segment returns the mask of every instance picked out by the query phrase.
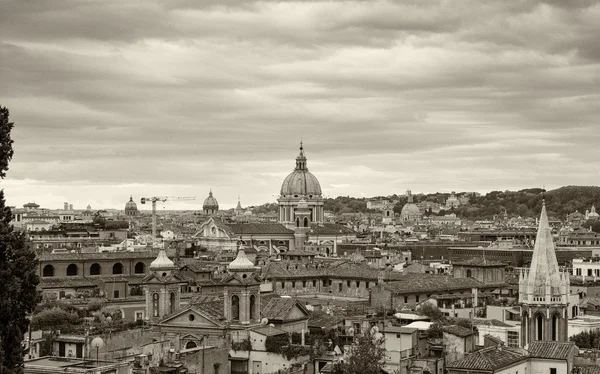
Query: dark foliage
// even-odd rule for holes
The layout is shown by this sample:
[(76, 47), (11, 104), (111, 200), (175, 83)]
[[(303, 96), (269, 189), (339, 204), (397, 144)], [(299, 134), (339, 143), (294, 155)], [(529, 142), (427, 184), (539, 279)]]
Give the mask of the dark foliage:
[[(26, 316), (33, 311), (39, 299), (36, 289), (39, 280), (37, 274), (37, 261), (35, 253), (29, 246), (25, 235), (14, 231), (10, 223), (12, 219), (12, 212), (5, 204), (4, 191), (0, 189), (0, 301), (0, 343), (1, 372), (8, 374), (23, 372), (23, 356), (22, 343), (23, 335), (27, 332), (29, 322)], [(12, 146), (13, 142), (10, 135), (13, 125), (8, 118), (9, 113), (6, 108), (0, 107), (0, 178), (4, 178), (13, 154)]]
[(570, 341), (572, 341), (581, 349), (600, 349), (600, 331), (585, 331), (570, 337)]
[(344, 362), (336, 364), (334, 370), (334, 374), (380, 374), (383, 365), (385, 361), (385, 351), (380, 341), (375, 341), (370, 334), (366, 334), (357, 338), (357, 342), (353, 345), (348, 359)]

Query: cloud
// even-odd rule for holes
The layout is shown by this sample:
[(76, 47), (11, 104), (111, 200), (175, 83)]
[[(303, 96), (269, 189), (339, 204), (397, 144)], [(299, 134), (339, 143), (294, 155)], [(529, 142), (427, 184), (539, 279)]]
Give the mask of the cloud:
[(204, 196), (211, 187), (223, 206), (236, 203), (238, 193), (246, 205), (273, 201), (285, 176), (292, 170), (299, 140), (304, 139), (309, 168), (320, 180), (326, 195), (384, 195), (404, 191), (483, 190), (594, 183), (591, 176), (598, 173), (594, 150), (600, 136), (595, 129), (600, 108), (600, 50), (595, 37), (600, 34), (600, 3), (589, 1), (567, 4), (557, 1), (521, 2), (437, 1), (196, 1), (182, 0), (154, 1), (33, 3), (14, 0), (6, 2), (0, 15), (0, 104), (10, 108), (14, 127), (15, 155), (7, 180), (1, 182), (10, 204), (21, 204), (37, 196), (39, 202), (59, 207), (63, 200), (121, 206), (131, 194), (176, 194)]

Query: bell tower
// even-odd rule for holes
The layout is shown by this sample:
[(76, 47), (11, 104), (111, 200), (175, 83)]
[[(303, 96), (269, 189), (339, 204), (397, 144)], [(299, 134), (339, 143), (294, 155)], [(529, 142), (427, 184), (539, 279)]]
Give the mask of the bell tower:
[(521, 312), (521, 345), (526, 349), (531, 341), (554, 341), (565, 342), (569, 340), (567, 331), (568, 321), (567, 311), (570, 284), (568, 272), (560, 271), (557, 261), (551, 228), (549, 224), (545, 203), (543, 203), (530, 269), (521, 269), (519, 283), (519, 301), (522, 307)]
[(145, 293), (145, 317), (151, 320), (157, 320), (167, 315), (174, 313), (180, 309), (181, 286), (186, 283), (179, 278), (176, 272), (178, 268), (173, 261), (168, 258), (164, 249), (160, 249), (157, 258), (150, 264), (149, 268), (150, 272), (142, 281), (143, 288)]
[(260, 281), (257, 277), (255, 265), (247, 258), (242, 246), (240, 247), (236, 257), (228, 266), (228, 271), (229, 275), (222, 280), (224, 288), (224, 314), (227, 321), (233, 324), (249, 325), (260, 321), (261, 300), (260, 297)]

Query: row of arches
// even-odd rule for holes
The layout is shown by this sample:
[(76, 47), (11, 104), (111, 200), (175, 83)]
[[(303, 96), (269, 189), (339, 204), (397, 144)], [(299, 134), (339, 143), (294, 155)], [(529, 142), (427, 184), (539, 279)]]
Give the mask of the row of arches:
[[(52, 277), (56, 275), (55, 268), (52, 264), (46, 264), (42, 270), (42, 277)], [(66, 269), (66, 276), (75, 276), (79, 275), (79, 266), (76, 264), (69, 264)], [(93, 263), (89, 269), (89, 275), (101, 275), (102, 271), (102, 266), (98, 263)], [(146, 270), (146, 265), (142, 262), (137, 262), (134, 267), (134, 274), (144, 274)], [(118, 275), (123, 274), (124, 270), (123, 264), (119, 263), (115, 263), (112, 267), (112, 275)]]

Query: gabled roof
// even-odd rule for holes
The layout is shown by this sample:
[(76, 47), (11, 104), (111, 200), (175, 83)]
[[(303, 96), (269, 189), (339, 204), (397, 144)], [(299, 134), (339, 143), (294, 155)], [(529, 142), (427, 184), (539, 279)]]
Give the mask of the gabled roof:
[(459, 360), (447, 364), (447, 368), (470, 370), (492, 371), (501, 369), (508, 366), (512, 365), (528, 358), (526, 353), (508, 348), (500, 347), (489, 347), (470, 354)]
[(291, 311), (294, 307), (298, 307), (302, 311), (308, 320), (309, 312), (304, 305), (295, 298), (279, 298), (273, 298), (262, 308), (261, 315), (265, 318), (270, 320), (274, 320), (285, 321), (288, 317)]
[(538, 358), (550, 359), (565, 360), (573, 356), (578, 350), (574, 342), (541, 341), (533, 341), (529, 343), (528, 351), (531, 357)]
[(463, 289), (481, 288), (487, 285), (473, 278), (455, 278), (451, 276), (436, 274), (407, 273), (403, 275), (398, 281), (385, 283), (383, 286), (387, 289), (399, 294), (417, 292), (434, 292)]
[(460, 337), (464, 338), (472, 335), (476, 333), (475, 332), (468, 328), (456, 325), (449, 325), (451, 326), (447, 326), (443, 327), (443, 331), (450, 334)]
[(515, 327), (512, 325), (510, 325), (496, 319), (484, 319), (486, 320), (480, 319), (475, 319), (471, 322), (476, 326), (484, 326), (505, 327)]

